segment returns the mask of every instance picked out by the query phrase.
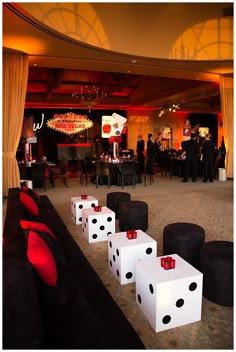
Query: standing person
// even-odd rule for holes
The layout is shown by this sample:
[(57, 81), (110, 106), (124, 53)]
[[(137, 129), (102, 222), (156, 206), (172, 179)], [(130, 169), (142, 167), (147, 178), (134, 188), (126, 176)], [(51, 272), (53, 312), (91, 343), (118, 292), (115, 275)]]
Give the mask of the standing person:
[(143, 140), (141, 135), (138, 135), (137, 146), (136, 144), (137, 159), (139, 166), (140, 170), (144, 170), (144, 140)]
[(221, 147), (220, 146), (221, 154), (222, 162), (220, 166), (220, 167), (225, 168), (225, 163), (226, 149), (224, 140), (224, 136), (222, 136)]
[(91, 144), (91, 154), (92, 158), (97, 159), (99, 159), (101, 154), (103, 153), (103, 150), (100, 137), (98, 136), (100, 135), (95, 135), (95, 136)]
[(206, 134), (205, 139), (203, 143), (201, 152), (203, 157), (203, 182), (207, 182), (208, 178), (209, 180), (209, 182), (213, 182), (214, 176), (214, 161), (215, 145), (213, 141), (211, 139), (211, 134)]
[(152, 174), (153, 176), (154, 172), (154, 166), (155, 150), (154, 144), (152, 138), (153, 135), (150, 133), (148, 134), (147, 149), (148, 164), (148, 168), (147, 168), (151, 175)]
[(197, 142), (195, 133), (191, 133), (191, 139), (186, 141), (182, 142), (182, 148), (185, 152), (186, 154), (185, 167), (184, 180), (183, 178), (182, 182), (188, 182), (189, 175), (191, 169), (192, 173), (192, 182), (196, 182), (197, 180), (197, 174), (198, 158), (200, 150), (200, 147), (198, 142)]
[(155, 155), (155, 159), (156, 163), (160, 166), (161, 152), (161, 145), (162, 147), (159, 137), (157, 137), (154, 142)]

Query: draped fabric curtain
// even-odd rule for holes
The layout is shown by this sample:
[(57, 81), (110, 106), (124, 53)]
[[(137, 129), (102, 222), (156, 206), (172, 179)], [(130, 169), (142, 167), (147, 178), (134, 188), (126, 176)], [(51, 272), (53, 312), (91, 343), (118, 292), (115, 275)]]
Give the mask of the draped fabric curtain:
[(4, 53), (3, 56), (3, 128), (3, 143), (2, 147), (3, 155), (3, 196), (7, 196), (9, 187), (20, 187), (20, 177), (19, 170), (16, 158), (16, 153), (20, 139), (22, 127), (26, 94), (28, 77), (28, 55), (20, 54), (8, 54)]
[(226, 163), (225, 161), (227, 177), (232, 178), (234, 177), (233, 172), (233, 167), (234, 149), (233, 151), (234, 143), (234, 137), (233, 132), (234, 134), (233, 101), (233, 78), (221, 75), (220, 78), (220, 88), (221, 100), (222, 120), (223, 124), (224, 136), (226, 151)]

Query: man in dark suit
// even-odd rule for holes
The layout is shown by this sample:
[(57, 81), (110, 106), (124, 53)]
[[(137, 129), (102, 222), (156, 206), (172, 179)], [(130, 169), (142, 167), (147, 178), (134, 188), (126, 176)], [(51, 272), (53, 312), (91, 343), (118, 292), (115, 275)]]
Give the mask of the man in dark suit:
[(152, 175), (154, 175), (154, 165), (155, 149), (154, 144), (152, 139), (153, 137), (152, 133), (150, 133), (148, 134), (147, 149), (147, 153), (148, 161), (147, 168), (148, 172)]
[(191, 135), (191, 139), (187, 141), (182, 142), (182, 148), (185, 152), (186, 154), (185, 167), (184, 180), (183, 178), (182, 182), (188, 182), (189, 175), (191, 169), (192, 173), (192, 182), (196, 182), (197, 180), (197, 170), (198, 158), (200, 151), (200, 146), (196, 139), (196, 136), (193, 132)]
[(213, 141), (211, 140), (211, 136), (210, 134), (206, 134), (204, 143), (203, 143), (201, 152), (203, 156), (203, 182), (207, 182), (208, 178), (210, 182), (213, 182), (214, 176), (214, 161), (215, 149), (215, 145)]
[(140, 170), (144, 170), (144, 140), (143, 140), (141, 135), (138, 135), (137, 146), (136, 145), (137, 158), (137, 162), (138, 160)]

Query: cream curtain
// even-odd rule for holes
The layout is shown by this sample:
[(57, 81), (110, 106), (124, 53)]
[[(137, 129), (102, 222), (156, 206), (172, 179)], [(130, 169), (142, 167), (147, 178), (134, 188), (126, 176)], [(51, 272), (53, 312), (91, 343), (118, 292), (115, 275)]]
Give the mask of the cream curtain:
[(222, 118), (225, 144), (226, 148), (226, 160), (225, 164), (227, 177), (232, 179), (234, 176), (233, 171), (233, 167), (234, 149), (233, 151), (234, 143), (234, 127), (233, 104), (233, 78), (221, 75), (220, 78), (220, 88), (221, 100)]
[(23, 120), (24, 110), (28, 77), (28, 55), (20, 54), (8, 54), (4, 53), (3, 56), (3, 143), (2, 147), (3, 155), (3, 196), (7, 196), (9, 187), (20, 187), (20, 179), (19, 170), (16, 158), (16, 153), (20, 138)]

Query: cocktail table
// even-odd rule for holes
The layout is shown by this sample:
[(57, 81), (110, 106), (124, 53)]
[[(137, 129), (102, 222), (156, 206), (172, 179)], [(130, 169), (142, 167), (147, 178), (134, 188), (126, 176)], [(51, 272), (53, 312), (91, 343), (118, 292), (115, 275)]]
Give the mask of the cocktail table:
[(96, 207), (86, 209), (82, 209), (82, 233), (89, 243), (103, 241), (107, 241), (109, 234), (115, 233), (115, 212), (104, 206), (103, 206), (100, 211), (95, 211)]
[(157, 242), (141, 230), (136, 230), (136, 234), (137, 238), (133, 239), (127, 239), (127, 232), (123, 232), (112, 234), (108, 236), (108, 264), (110, 269), (114, 275), (121, 285), (130, 283), (135, 281), (136, 275), (136, 262), (140, 260), (144, 260), (151, 257), (156, 257), (157, 249)]
[(203, 274), (176, 254), (170, 255), (175, 261), (175, 269), (165, 270), (161, 265), (161, 257), (157, 257), (139, 261), (136, 264), (136, 302), (156, 332), (158, 332), (183, 325), (195, 322), (201, 320), (202, 296), (202, 286)]

